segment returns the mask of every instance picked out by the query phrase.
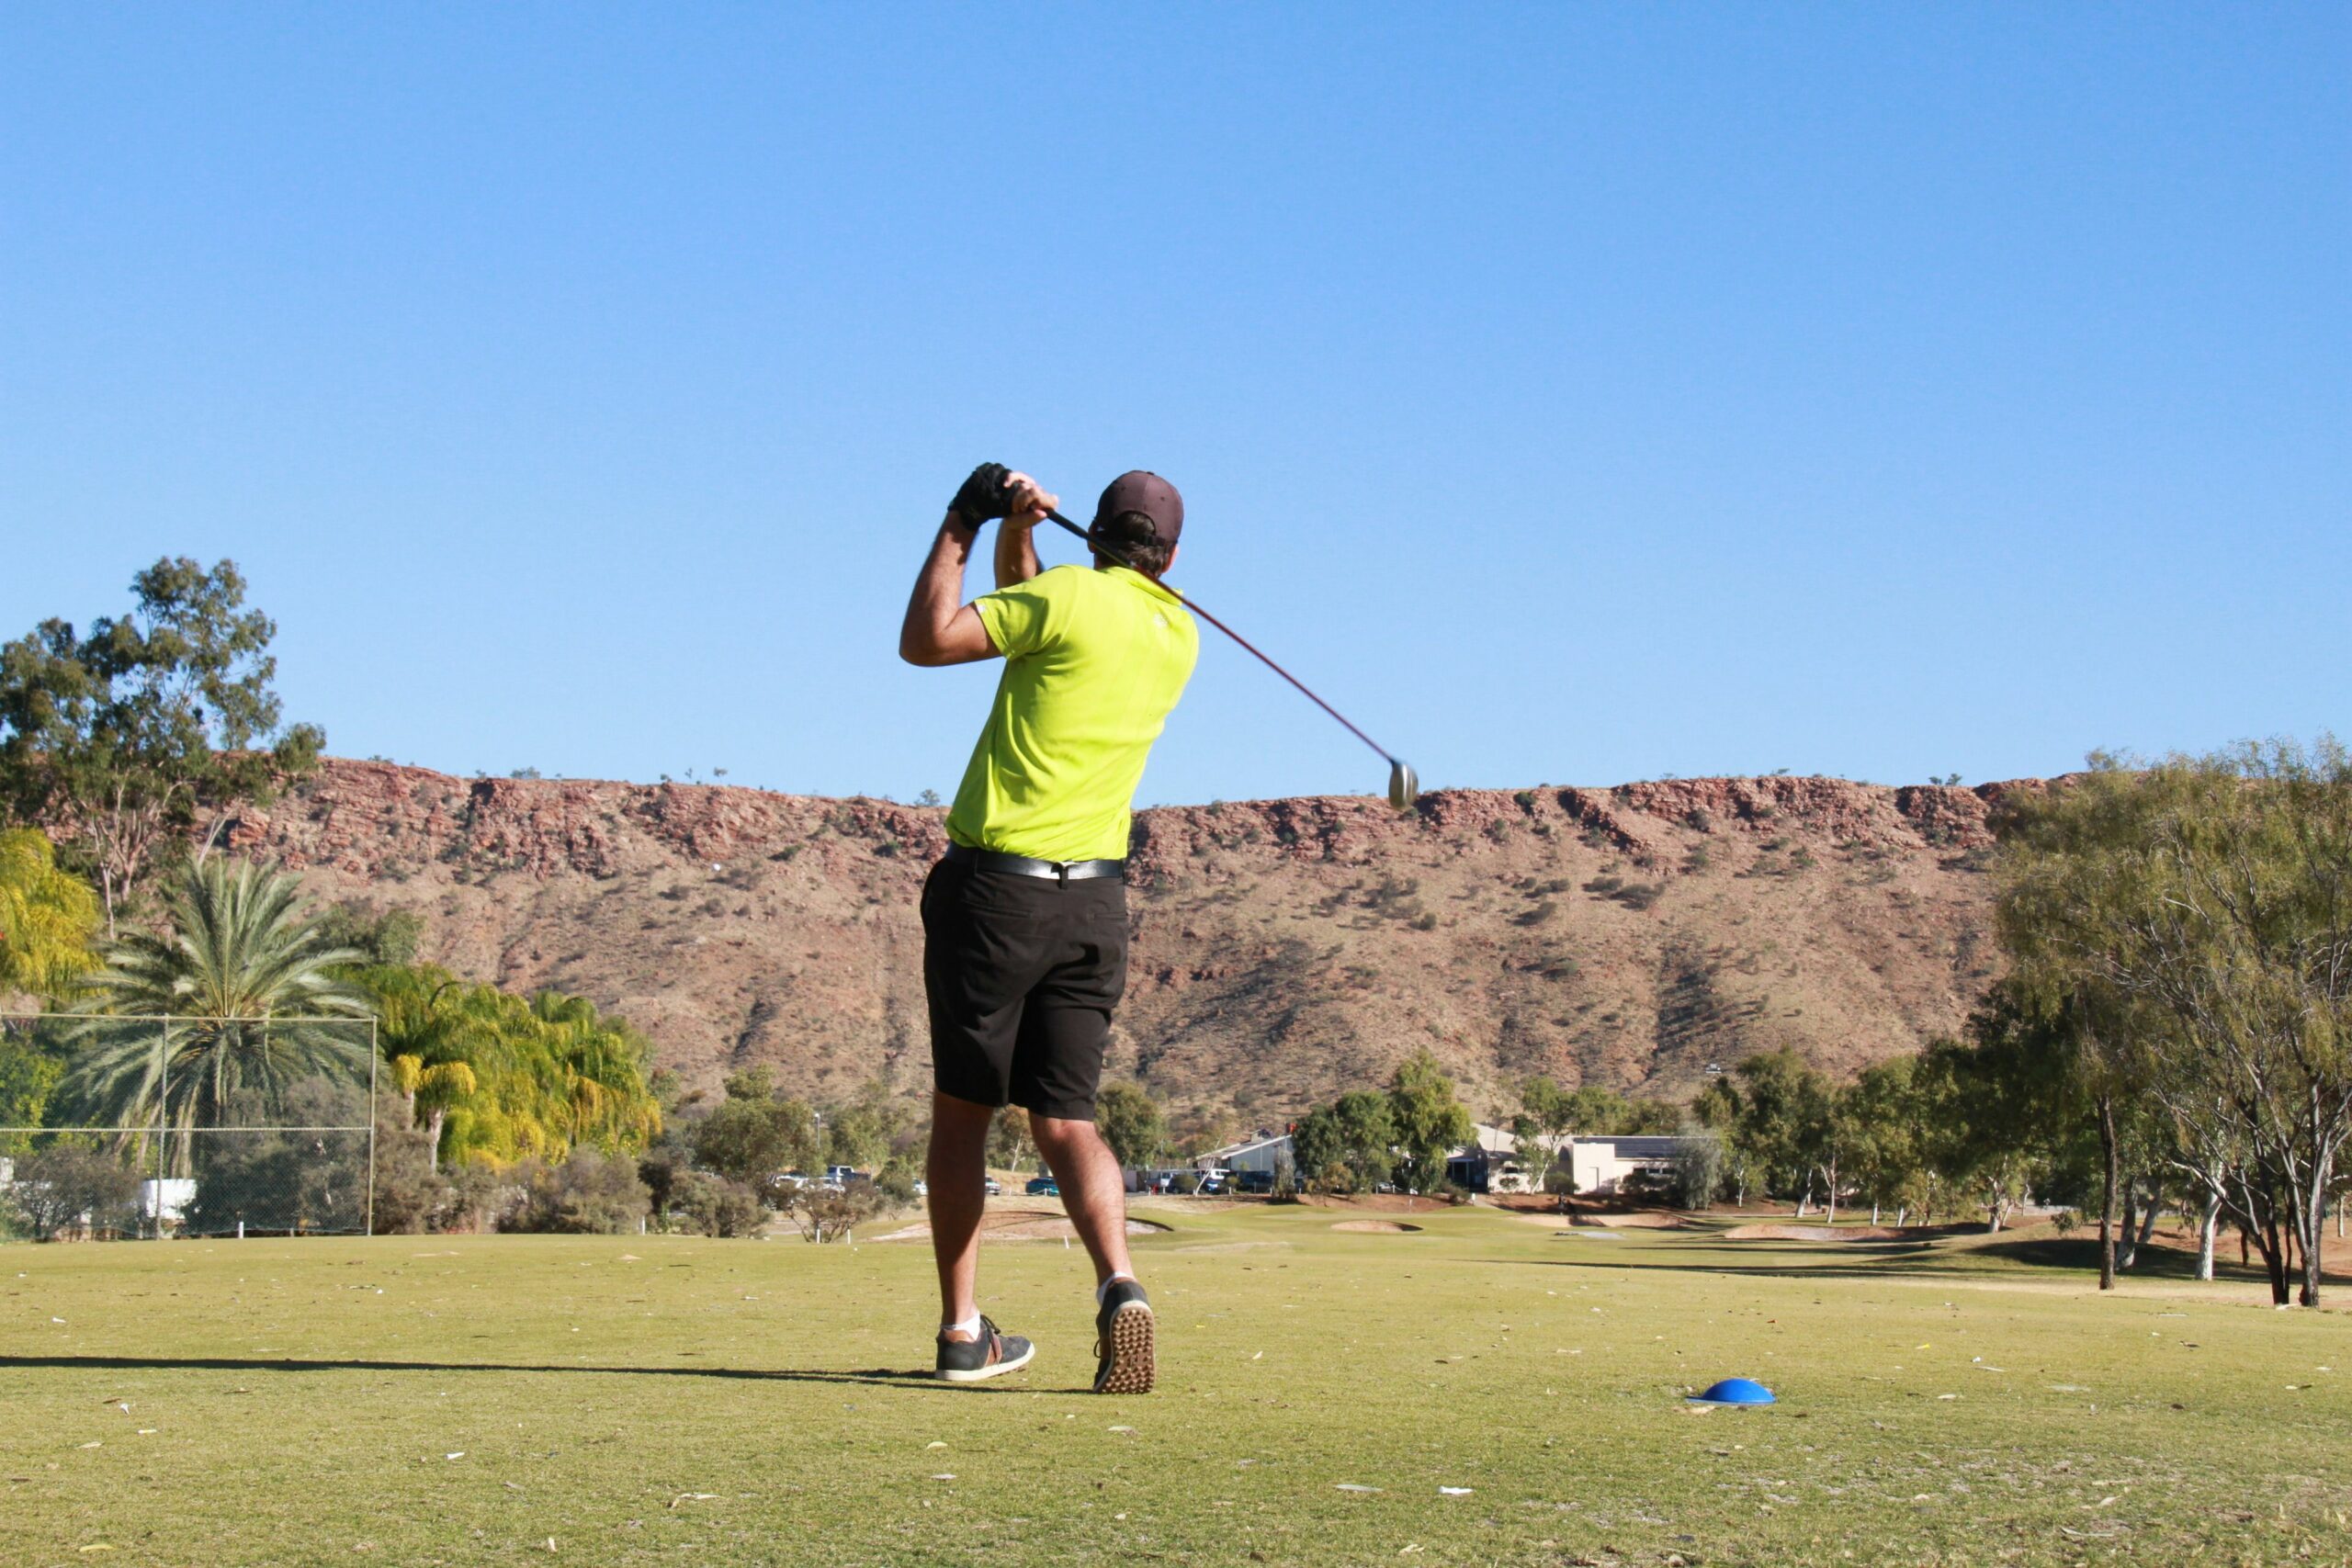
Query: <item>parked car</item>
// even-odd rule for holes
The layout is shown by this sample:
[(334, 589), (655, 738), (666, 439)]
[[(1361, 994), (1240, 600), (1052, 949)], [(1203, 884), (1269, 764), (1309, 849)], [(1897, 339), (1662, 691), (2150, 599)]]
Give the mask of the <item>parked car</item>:
[(1229, 1179), (1225, 1174), (1212, 1174), (1203, 1178), (1196, 1190), (1197, 1194), (1206, 1196), (1223, 1195), (1229, 1190)]
[(1042, 1176), (1029, 1179), (1024, 1191), (1031, 1196), (1059, 1197), (1057, 1181), (1051, 1177)]
[(985, 1178), (984, 1184), (986, 1196), (996, 1196), (1001, 1195), (1002, 1190), (1000, 1182), (992, 1177)]
[(1274, 1185), (1274, 1175), (1272, 1171), (1246, 1170), (1237, 1174), (1236, 1186), (1238, 1191), (1247, 1194), (1267, 1195), (1272, 1192)]

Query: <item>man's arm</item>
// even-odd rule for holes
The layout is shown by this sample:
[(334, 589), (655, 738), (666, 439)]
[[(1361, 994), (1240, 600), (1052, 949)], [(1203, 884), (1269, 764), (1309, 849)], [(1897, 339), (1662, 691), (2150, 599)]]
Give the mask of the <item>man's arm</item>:
[(995, 586), (1001, 590), (1033, 580), (1041, 570), (1034, 541), (1035, 525), (1044, 517), (1043, 509), (1009, 515), (1001, 525), (994, 551)]
[(998, 654), (974, 606), (961, 602), (965, 568), (978, 531), (952, 510), (943, 522), (913, 589), (902, 626), (899, 652), (905, 661), (922, 667), (938, 667), (975, 661)]
[[(966, 568), (978, 528), (951, 506), (919, 577), (902, 625), (900, 654), (908, 662), (925, 667), (946, 666), (994, 657), (999, 653), (977, 611), (969, 604), (960, 604)], [(1058, 502), (1024, 475), (1012, 472), (1003, 481), (1009, 508), (995, 552), (996, 586), (1002, 589), (1031, 580), (1040, 569), (1033, 543), (1033, 528)]]

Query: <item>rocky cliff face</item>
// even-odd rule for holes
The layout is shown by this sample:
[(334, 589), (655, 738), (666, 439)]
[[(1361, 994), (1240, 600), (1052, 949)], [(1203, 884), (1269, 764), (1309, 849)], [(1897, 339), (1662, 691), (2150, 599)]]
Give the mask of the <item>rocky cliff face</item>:
[[(1132, 969), (1111, 1067), (1181, 1103), (1228, 1104), (1261, 1121), (1384, 1077), (1396, 1059), (1425, 1044), (1453, 1066), (1481, 1111), (1506, 1107), (1511, 1084), (1536, 1071), (1657, 1094), (1688, 1092), (1713, 1063), (1785, 1044), (1842, 1072), (1955, 1028), (1991, 976), (1986, 813), (2006, 786), (1898, 788), (1781, 776), (1650, 782), (1604, 788), (1433, 792), (1404, 816), (1367, 798), (1325, 797), (1162, 808), (1138, 814), (1131, 881)], [(838, 1096), (876, 1077), (910, 1090), (928, 1082), (916, 894), (944, 842), (941, 811), (877, 800), (796, 797), (731, 787), (459, 778), (386, 764), (334, 761), (300, 793), (234, 826), (238, 851), (301, 870), (320, 897), (417, 909), (428, 921), (426, 957), (518, 989), (554, 985), (624, 1012), (654, 1036), (664, 1061), (699, 1086), (757, 1061), (806, 1092)]]

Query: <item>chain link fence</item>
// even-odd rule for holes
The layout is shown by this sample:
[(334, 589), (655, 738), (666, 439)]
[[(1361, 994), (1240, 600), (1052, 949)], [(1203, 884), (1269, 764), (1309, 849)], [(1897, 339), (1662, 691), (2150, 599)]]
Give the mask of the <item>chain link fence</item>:
[(83, 1016), (0, 1013), (0, 1038), (10, 1047), (0, 1107), (14, 1107), (16, 1124), (0, 1125), (0, 1232), (42, 1240), (274, 1235), (374, 1234), (379, 1110), (376, 1024), (370, 1018), (220, 1019), (188, 1016)]

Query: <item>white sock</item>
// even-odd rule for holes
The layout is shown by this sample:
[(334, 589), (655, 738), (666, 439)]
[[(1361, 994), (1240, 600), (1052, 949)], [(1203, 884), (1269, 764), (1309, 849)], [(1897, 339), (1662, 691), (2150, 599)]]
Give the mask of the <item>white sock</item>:
[(1133, 1274), (1125, 1272), (1115, 1272), (1099, 1285), (1095, 1292), (1098, 1306), (1102, 1304), (1112, 1285), (1123, 1280), (1131, 1282), (1136, 1282)]
[(952, 1333), (967, 1333), (977, 1338), (981, 1330), (983, 1320), (980, 1314), (976, 1314), (969, 1318), (959, 1323), (943, 1324), (940, 1333), (943, 1337)]

